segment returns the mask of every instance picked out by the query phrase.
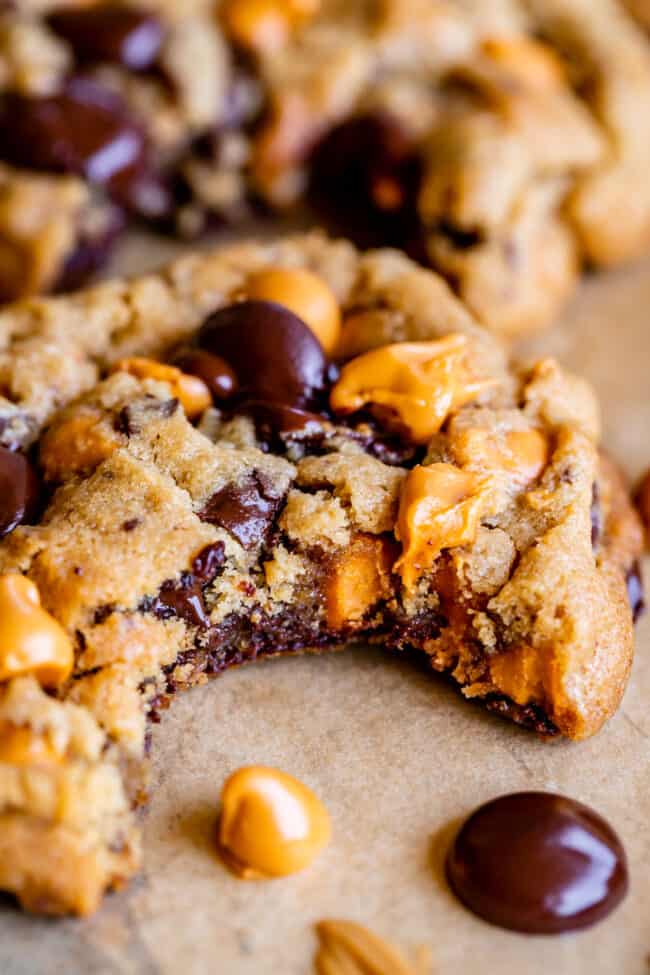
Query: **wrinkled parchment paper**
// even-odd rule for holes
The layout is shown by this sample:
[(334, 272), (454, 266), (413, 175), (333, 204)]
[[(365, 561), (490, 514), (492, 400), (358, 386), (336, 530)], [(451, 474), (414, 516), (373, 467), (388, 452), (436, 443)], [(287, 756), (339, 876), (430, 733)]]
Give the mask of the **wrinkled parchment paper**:
[[(432, 949), (434, 975), (649, 975), (650, 958), (650, 617), (640, 622), (634, 672), (621, 710), (598, 737), (581, 744), (546, 744), (466, 703), (442, 682), (376, 650), (354, 650), (338, 655), (292, 659), (246, 668), (179, 697), (154, 733), (154, 794), (145, 824), (145, 871), (126, 892), (110, 896), (91, 920), (44, 921), (21, 915), (8, 900), (0, 903), (0, 974), (9, 975), (287, 975), (310, 972), (315, 943), (312, 922), (327, 916), (358, 920), (406, 950), (426, 942)], [(471, 915), (449, 894), (440, 869), (447, 843), (461, 819), (481, 803), (498, 794), (522, 789), (556, 790), (595, 806), (621, 834), (629, 855), (632, 885), (628, 898), (613, 916), (585, 933), (549, 938), (515, 935), (490, 926)], [(594, 382), (602, 400), (606, 446), (634, 479), (650, 464), (650, 261), (587, 280), (555, 330), (526, 344), (527, 354), (553, 354)], [(220, 786), (231, 769), (251, 763), (276, 765), (306, 781), (328, 805), (335, 829), (330, 847), (309, 870), (292, 878), (248, 884), (231, 877), (214, 854), (213, 835)], [(131, 272), (155, 266), (173, 254), (172, 245), (135, 237), (118, 256), (117, 269)]]

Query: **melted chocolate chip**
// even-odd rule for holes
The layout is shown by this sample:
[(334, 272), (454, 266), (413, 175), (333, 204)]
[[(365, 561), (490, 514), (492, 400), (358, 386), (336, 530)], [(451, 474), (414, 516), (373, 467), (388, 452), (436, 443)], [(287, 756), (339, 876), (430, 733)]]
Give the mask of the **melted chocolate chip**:
[(463, 825), (448, 854), (446, 865), (447, 878), (453, 890), (466, 907), (489, 922), (510, 929), (535, 934), (554, 934), (589, 926), (608, 915), (622, 900), (628, 890), (628, 876), (625, 852), (619, 839), (607, 822), (587, 806), (560, 795), (537, 792), (522, 792), (498, 798), (480, 807)]
[(153, 15), (124, 6), (108, 5), (96, 7), (55, 11), (48, 19), (50, 27), (71, 45), (77, 60), (85, 62), (109, 62), (121, 64), (132, 71), (141, 71), (151, 67), (159, 54), (163, 38), (163, 28), (161, 22)]
[(6, 536), (20, 524), (33, 518), (38, 507), (39, 485), (35, 472), (26, 458), (21, 454), (0, 446), (0, 538)]
[(106, 187), (118, 202), (150, 218), (162, 218), (171, 206), (170, 195), (150, 169), (146, 141), (142, 129), (131, 117), (122, 99), (90, 79), (82, 77), (71, 77), (59, 94), (42, 97), (31, 97), (14, 92), (5, 94), (0, 105), (0, 157), (12, 164), (39, 170), (79, 174), (93, 184)]
[(265, 540), (271, 527), (281, 499), (272, 495), (258, 471), (254, 472), (239, 484), (229, 484), (214, 494), (199, 513), (201, 519), (224, 529), (246, 549), (254, 548)]
[(251, 400), (243, 403), (239, 409), (252, 417), (254, 421), (258, 437), (262, 442), (272, 444), (279, 435), (285, 439), (305, 439), (320, 438), (324, 436), (327, 420), (321, 415), (294, 407), (286, 406), (280, 403), (256, 400)]
[(244, 399), (257, 399), (303, 408), (314, 404), (325, 388), (327, 362), (321, 345), (313, 333), (301, 319), (283, 305), (264, 301), (245, 301), (222, 308), (209, 316), (199, 332), (199, 345), (214, 355), (222, 357), (232, 366), (239, 380), (241, 394)]
[(192, 565), (192, 573), (195, 578), (205, 585), (213, 581), (216, 576), (225, 563), (225, 546), (222, 540), (204, 547), (194, 559)]
[(180, 351), (174, 360), (174, 364), (184, 372), (198, 377), (203, 380), (215, 400), (220, 402), (230, 399), (237, 391), (237, 377), (226, 361), (220, 357), (200, 349), (188, 349)]
[(90, 221), (91, 226), (82, 230), (77, 239), (75, 247), (68, 255), (53, 290), (60, 292), (75, 290), (83, 285), (88, 278), (105, 265), (110, 257), (114, 245), (125, 225), (124, 213), (122, 209), (107, 202), (101, 213), (101, 220)]
[(178, 617), (184, 620), (190, 625), (203, 628), (207, 627), (209, 619), (204, 602), (201, 585), (191, 573), (184, 573), (179, 582), (171, 580), (164, 583), (161, 588), (157, 597), (144, 607), (154, 613), (158, 618), (165, 619), (173, 617)]
[(636, 560), (627, 573), (626, 578), (628, 597), (633, 617), (635, 623), (644, 614), (646, 607), (643, 580), (639, 561)]

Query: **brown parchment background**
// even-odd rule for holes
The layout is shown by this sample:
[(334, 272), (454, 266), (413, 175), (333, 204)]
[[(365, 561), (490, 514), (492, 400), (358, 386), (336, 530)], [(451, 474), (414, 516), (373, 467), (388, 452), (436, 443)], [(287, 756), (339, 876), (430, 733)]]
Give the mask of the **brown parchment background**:
[[(241, 670), (178, 698), (154, 734), (154, 793), (145, 826), (145, 870), (126, 892), (111, 896), (91, 920), (44, 921), (23, 916), (7, 901), (0, 902), (0, 974), (5, 975), (295, 975), (312, 972), (313, 922), (328, 915), (358, 920), (406, 949), (425, 942), (432, 948), (434, 975), (649, 975), (650, 964), (650, 618), (639, 625), (635, 668), (621, 710), (598, 737), (582, 744), (546, 744), (466, 703), (442, 682), (376, 650), (355, 650), (327, 657), (290, 659)], [(629, 855), (632, 884), (628, 899), (614, 915), (588, 932), (556, 938), (526, 937), (492, 928), (465, 911), (443, 884), (441, 863), (447, 843), (460, 819), (489, 797), (519, 789), (554, 789), (593, 805), (620, 831)], [(555, 355), (594, 382), (602, 400), (605, 444), (634, 480), (650, 462), (650, 262), (588, 278), (556, 328), (524, 346), (527, 353)], [(255, 884), (235, 880), (214, 856), (212, 838), (220, 786), (231, 769), (253, 763), (276, 765), (306, 781), (328, 805), (335, 829), (330, 847), (310, 869), (291, 878)], [(117, 257), (116, 269), (131, 272), (155, 266), (174, 253), (172, 245), (134, 237)]]

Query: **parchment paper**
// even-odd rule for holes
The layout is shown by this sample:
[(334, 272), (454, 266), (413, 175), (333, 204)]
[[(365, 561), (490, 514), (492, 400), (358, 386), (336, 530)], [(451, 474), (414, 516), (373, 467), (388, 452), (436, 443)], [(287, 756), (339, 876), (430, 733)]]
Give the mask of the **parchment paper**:
[[(97, 916), (85, 921), (45, 921), (22, 916), (8, 900), (0, 905), (0, 974), (5, 975), (255, 975), (309, 973), (315, 945), (312, 922), (327, 916), (358, 920), (405, 949), (425, 942), (432, 948), (434, 975), (578, 975), (648, 975), (650, 960), (650, 619), (639, 625), (635, 670), (621, 710), (598, 737), (581, 744), (546, 744), (466, 703), (442, 682), (376, 650), (357, 650), (327, 657), (302, 657), (245, 668), (178, 698), (155, 733), (153, 797), (145, 825), (145, 870), (126, 892), (110, 896)], [(621, 834), (629, 855), (632, 883), (628, 899), (611, 918), (582, 934), (548, 938), (515, 935), (485, 924), (466, 911), (447, 890), (440, 868), (446, 845), (461, 818), (492, 796), (520, 789), (557, 790), (595, 806)], [(650, 260), (624, 270), (589, 278), (555, 330), (527, 344), (530, 354), (553, 354), (594, 382), (602, 398), (606, 445), (634, 479), (650, 462)], [(335, 828), (331, 846), (309, 870), (293, 877), (261, 884), (235, 880), (215, 857), (212, 838), (221, 783), (232, 769), (251, 762), (278, 766), (307, 782), (327, 804)], [(172, 246), (137, 238), (126, 244), (116, 266), (134, 272), (171, 257)]]

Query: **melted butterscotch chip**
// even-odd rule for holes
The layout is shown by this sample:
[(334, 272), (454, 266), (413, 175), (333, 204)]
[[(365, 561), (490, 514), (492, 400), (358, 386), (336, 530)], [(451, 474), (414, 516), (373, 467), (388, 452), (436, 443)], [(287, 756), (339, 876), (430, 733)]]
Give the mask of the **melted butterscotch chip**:
[(549, 448), (547, 438), (537, 430), (511, 430), (499, 438), (490, 430), (483, 428), (469, 428), (459, 435), (457, 449), (466, 457), (470, 458), (473, 468), (488, 471), (505, 471), (509, 476), (509, 480), (515, 488), (524, 487), (539, 477), (548, 462)]
[(57, 621), (41, 607), (39, 593), (35, 584), (20, 574), (0, 575), (0, 682), (32, 673), (41, 684), (48, 687), (61, 685), (71, 673), (73, 662), (73, 649), (70, 639)]
[(335, 631), (362, 619), (368, 611), (381, 600), (389, 597), (391, 590), (390, 575), (394, 559), (393, 546), (388, 540), (367, 535), (359, 535), (336, 556), (326, 574), (326, 581), (324, 586), (327, 623)]
[(323, 920), (316, 925), (316, 930), (319, 940), (319, 947), (313, 962), (317, 975), (427, 975), (430, 971), (429, 953), (427, 949), (417, 949), (415, 964), (409, 964), (395, 948), (362, 925), (350, 921), (338, 920)]
[(467, 338), (461, 335), (451, 335), (436, 341), (395, 343), (368, 352), (354, 359), (343, 368), (340, 378), (332, 389), (330, 403), (335, 412), (345, 414), (353, 413), (367, 406), (388, 426), (407, 436), (413, 443), (424, 444), (439, 430), (450, 415), (478, 396), (491, 382), (478, 380), (472, 373), (467, 363)]
[(225, 863), (235, 873), (244, 879), (259, 879), (283, 876), (297, 872), (308, 866), (329, 842), (331, 831), (329, 816), (324, 806), (309, 788), (293, 777), (277, 769), (258, 766), (237, 769), (226, 782), (222, 794), (222, 807), (218, 828), (218, 846)]
[(403, 553), (395, 565), (395, 571), (401, 575), (404, 586), (412, 590), (424, 572), (428, 570), (443, 549), (469, 544), (475, 539), (487, 495), (488, 479), (444, 463), (437, 463), (425, 467), (417, 465), (407, 476), (403, 484), (395, 533), (403, 548)]

